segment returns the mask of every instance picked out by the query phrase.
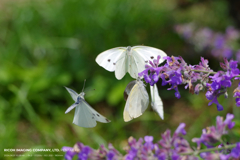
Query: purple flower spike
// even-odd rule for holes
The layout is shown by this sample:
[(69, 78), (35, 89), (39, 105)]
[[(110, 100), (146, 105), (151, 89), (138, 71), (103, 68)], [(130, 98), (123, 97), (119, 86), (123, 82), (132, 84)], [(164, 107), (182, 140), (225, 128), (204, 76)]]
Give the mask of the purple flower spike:
[(196, 25), (192, 23), (187, 24), (177, 25), (175, 28), (176, 32), (184, 39), (188, 42), (194, 45), (197, 49), (201, 51), (206, 51), (207, 49), (209, 53), (213, 53), (211, 54), (216, 58), (221, 60), (223, 57), (227, 57), (229, 59), (233, 57), (233, 52), (237, 52), (233, 46), (237, 43), (240, 37), (239, 31), (232, 27), (227, 28), (225, 33), (222, 33), (216, 32), (207, 27), (201, 28), (200, 28)]
[(223, 121), (223, 118), (219, 116), (216, 118), (217, 124), (216, 122), (216, 126), (212, 126), (207, 128), (208, 129), (203, 129), (202, 134), (200, 138), (194, 138), (191, 140), (197, 144), (199, 148), (201, 143), (205, 145), (208, 148), (212, 148), (216, 142), (218, 142), (221, 138), (222, 135), (226, 135), (227, 133), (227, 127), (231, 130), (235, 123), (231, 120), (235, 117), (231, 114), (227, 114), (225, 121)]
[[(114, 148), (112, 144), (108, 144), (108, 149), (101, 145), (99, 149), (95, 150), (87, 146), (85, 146), (81, 143), (76, 143), (73, 148), (69, 147), (63, 147), (63, 151), (67, 152), (70, 151), (73, 153), (66, 153), (65, 159), (72, 160), (74, 155), (78, 154), (78, 160), (85, 160), (89, 159), (98, 160), (102, 159), (111, 160), (117, 160), (121, 159), (128, 160), (163, 160), (167, 159), (180, 160), (199, 160), (199, 152), (202, 158), (208, 160), (214, 160), (216, 159), (221, 160), (240, 159), (240, 142), (236, 144), (232, 150), (228, 142), (217, 145), (223, 140), (222, 136), (227, 134), (229, 129), (231, 129), (234, 125), (232, 121), (234, 117), (233, 114), (227, 114), (225, 121), (220, 115), (216, 119), (216, 126), (212, 126), (202, 130), (202, 134), (200, 138), (195, 138), (191, 140), (197, 143), (198, 147), (193, 150), (186, 139), (182, 136), (186, 134), (184, 123), (180, 123), (178, 127), (171, 137), (171, 131), (167, 130), (162, 134), (162, 138), (156, 143), (153, 142), (154, 138), (151, 136), (146, 136), (137, 140), (131, 136), (128, 140), (128, 146), (124, 148), (127, 154), (123, 156)], [(202, 154), (201, 145), (202, 144), (209, 148), (214, 148), (215, 151), (206, 150)]]

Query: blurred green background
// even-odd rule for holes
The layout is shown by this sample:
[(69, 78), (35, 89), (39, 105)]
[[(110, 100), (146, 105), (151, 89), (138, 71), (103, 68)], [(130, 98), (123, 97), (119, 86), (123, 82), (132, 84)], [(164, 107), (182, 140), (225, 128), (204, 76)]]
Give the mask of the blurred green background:
[[(193, 22), (203, 27), (207, 26), (217, 31), (223, 31), (230, 25), (235, 25), (236, 21), (229, 14), (230, 6), (227, 0), (212, 1), (208, 0), (174, 0), (162, 1), (156, 0), (148, 1), (144, 0), (134, 1), (116, 0), (112, 1), (108, 0), (66, 0), (21, 0), (16, 1), (1, 0), (0, 5), (0, 143), (0, 157), (7, 153), (3, 153), (4, 148), (60, 148), (64, 146), (72, 146), (79, 141), (94, 148), (98, 148), (100, 144), (111, 143), (125, 155), (123, 148), (127, 145), (127, 138), (131, 136), (138, 138), (148, 135), (153, 135), (155, 143), (161, 138), (161, 134), (167, 129), (174, 131), (181, 121), (186, 123), (187, 139), (190, 140), (195, 137), (199, 137), (203, 128), (215, 124), (215, 119), (218, 114), (225, 117), (228, 112), (235, 114), (237, 125), (231, 134), (231, 142), (239, 141), (239, 111), (232, 96), (232, 91), (237, 84), (230, 89), (228, 99), (218, 99), (224, 107), (224, 111), (218, 112), (215, 105), (209, 106), (203, 92), (198, 95), (191, 95), (182, 85), (180, 89), (181, 99), (175, 98), (174, 91), (167, 91), (168, 86), (162, 87), (160, 81), (158, 85), (160, 95), (164, 103), (165, 119), (163, 120), (149, 107), (142, 116), (127, 123), (123, 122), (123, 111), (125, 104), (123, 92), (127, 84), (133, 80), (128, 74), (120, 81), (116, 79), (113, 72), (109, 72), (96, 64), (95, 59), (98, 54), (108, 49), (121, 46), (147, 45), (161, 49), (169, 55), (182, 56), (189, 64), (197, 64), (202, 54), (197, 52), (174, 32), (174, 26), (178, 24)], [(63, 113), (73, 102), (64, 85), (80, 93), (83, 86), (84, 79), (86, 79), (85, 98), (92, 107), (113, 122), (107, 124), (98, 123), (96, 127), (91, 129), (82, 128), (72, 124), (74, 111), (67, 114)], [(210, 64), (218, 64), (215, 59), (208, 56), (210, 67), (219, 68)], [(19, 157), (19, 159), (34, 159), (31, 157)], [(4, 159), (15, 159), (15, 157), (4, 157)], [(40, 158), (41, 159), (56, 159), (50, 157)]]

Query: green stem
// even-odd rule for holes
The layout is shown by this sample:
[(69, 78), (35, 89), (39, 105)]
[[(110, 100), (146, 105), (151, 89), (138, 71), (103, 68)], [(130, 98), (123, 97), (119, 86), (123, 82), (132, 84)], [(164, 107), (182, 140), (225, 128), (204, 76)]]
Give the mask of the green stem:
[(212, 148), (206, 149), (198, 150), (191, 152), (183, 153), (179, 155), (194, 155), (204, 152), (218, 151), (219, 150), (230, 149), (236, 147), (236, 144), (231, 144), (233, 145), (227, 145), (220, 148)]
[(216, 74), (218, 72), (212, 72), (199, 70), (190, 70), (196, 72), (200, 72), (212, 74)]
[[(218, 72), (211, 72), (200, 70), (190, 70), (196, 72), (201, 72), (211, 74), (216, 74)], [(236, 76), (234, 77), (240, 77), (240, 75)]]

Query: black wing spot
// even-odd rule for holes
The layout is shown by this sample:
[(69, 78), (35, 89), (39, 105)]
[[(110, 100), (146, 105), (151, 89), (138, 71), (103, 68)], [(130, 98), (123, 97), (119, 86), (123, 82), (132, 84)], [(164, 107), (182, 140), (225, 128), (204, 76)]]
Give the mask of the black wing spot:
[(113, 65), (116, 65), (116, 63), (113, 63)]
[(145, 63), (148, 63), (148, 61), (145, 61)]
[(110, 121), (108, 119), (104, 119), (108, 122)]
[(101, 115), (97, 114), (98, 117), (101, 117), (99, 116)]
[(91, 118), (94, 119), (94, 117)]
[(93, 114), (92, 112), (93, 116), (95, 116), (94, 112)]
[(152, 56), (149, 58), (153, 59), (155, 57)]
[(108, 59), (108, 63), (109, 62), (112, 60)]

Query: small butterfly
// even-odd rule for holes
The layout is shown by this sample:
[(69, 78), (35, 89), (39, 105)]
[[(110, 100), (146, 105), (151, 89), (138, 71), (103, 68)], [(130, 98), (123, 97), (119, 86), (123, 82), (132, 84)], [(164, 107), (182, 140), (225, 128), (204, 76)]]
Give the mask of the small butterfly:
[(124, 92), (124, 97), (126, 101), (126, 104), (124, 110), (123, 117), (125, 122), (127, 122), (142, 115), (143, 112), (147, 109), (149, 102), (149, 97), (144, 84), (140, 79), (139, 77), (138, 79), (129, 83), (126, 88)]
[(134, 73), (139, 73), (143, 71), (145, 68), (145, 64), (150, 60), (156, 59), (158, 55), (162, 56), (158, 63), (162, 63), (164, 61), (163, 57), (168, 55), (164, 52), (156, 48), (152, 47), (144, 46), (136, 46), (132, 47), (128, 46), (129, 47), (118, 47), (111, 49), (110, 49), (99, 54), (96, 59), (96, 62), (101, 66), (107, 70), (111, 72), (115, 71), (115, 75), (118, 80), (122, 79), (126, 73), (127, 72), (129, 72), (130, 76), (136, 79), (139, 77)]
[[(129, 83), (126, 88), (124, 92), (124, 99), (127, 101), (124, 110), (123, 117), (125, 122), (127, 122), (142, 115), (147, 108), (149, 103), (149, 97), (144, 84), (140, 79), (139, 77), (138, 79)], [(158, 93), (158, 90), (156, 84), (154, 86), (150, 86), (151, 94), (151, 101), (152, 99), (151, 105), (154, 111), (156, 111), (158, 114), (162, 119), (164, 118), (163, 114), (163, 104), (161, 99)]]
[(98, 121), (103, 123), (107, 123), (112, 122), (100, 114), (96, 111), (85, 101), (84, 97), (85, 93), (83, 91), (79, 94), (78, 94), (73, 90), (69, 88), (65, 87), (70, 94), (75, 103), (68, 108), (65, 113), (66, 114), (72, 110), (72, 109), (76, 108), (75, 111), (73, 122), (75, 124), (81, 127), (90, 128), (95, 127), (97, 123), (95, 122)]

